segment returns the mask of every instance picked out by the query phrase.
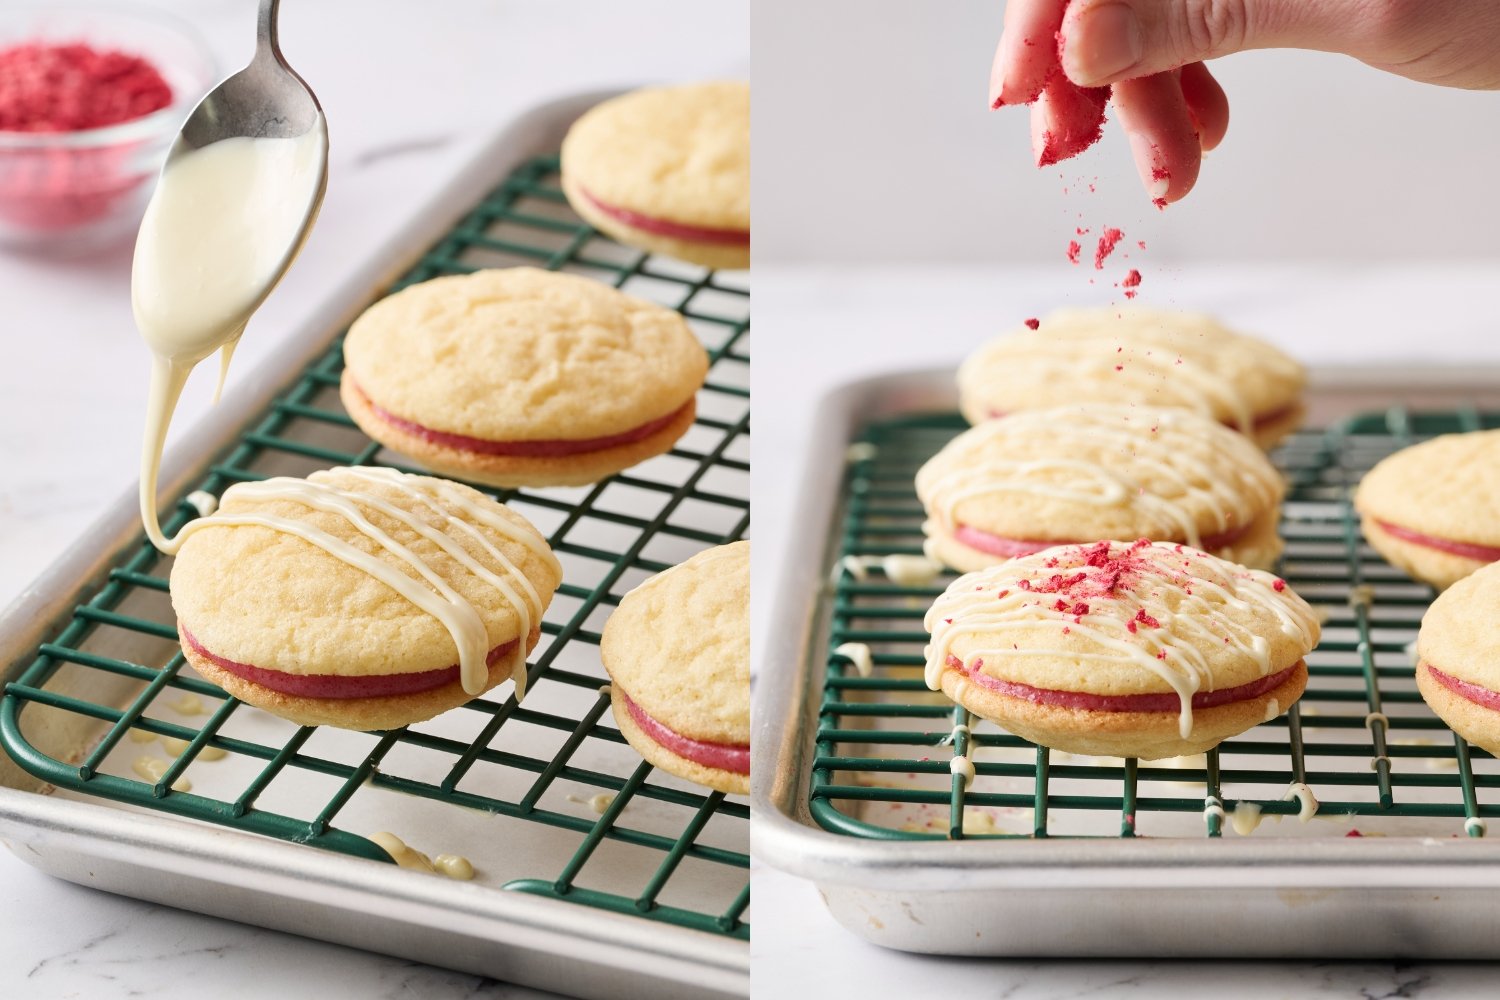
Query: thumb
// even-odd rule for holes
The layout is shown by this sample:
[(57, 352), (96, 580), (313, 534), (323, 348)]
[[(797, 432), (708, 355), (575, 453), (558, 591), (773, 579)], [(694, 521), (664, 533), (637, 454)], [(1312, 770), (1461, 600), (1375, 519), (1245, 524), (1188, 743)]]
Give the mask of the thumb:
[(1150, 75), (1246, 49), (1281, 46), (1340, 50), (1340, 35), (1348, 36), (1351, 17), (1361, 0), (1075, 0), (1071, 0), (1060, 33), (1062, 68), (1069, 79), (1079, 86), (1099, 86)]

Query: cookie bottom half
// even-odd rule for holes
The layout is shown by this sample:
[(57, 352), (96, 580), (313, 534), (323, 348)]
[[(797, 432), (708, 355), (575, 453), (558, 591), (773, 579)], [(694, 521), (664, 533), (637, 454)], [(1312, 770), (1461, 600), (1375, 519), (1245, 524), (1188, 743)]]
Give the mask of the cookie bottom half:
[(1416, 672), (1417, 687), (1427, 704), (1442, 721), (1471, 744), (1478, 746), (1500, 757), (1500, 712), (1473, 701), (1442, 683), (1433, 674), (1428, 664), (1419, 662)]
[(562, 179), (562, 188), (575, 212), (596, 229), (623, 244), (715, 270), (742, 270), (750, 267), (750, 245), (744, 245), (701, 242), (638, 229), (600, 210), (565, 173)]
[[(323, 725), (352, 730), (387, 730), (430, 719), (448, 710), (470, 702), (478, 695), (470, 695), (457, 680), (436, 688), (409, 694), (362, 698), (317, 698), (279, 692), (244, 678), (215, 664), (185, 642), (182, 650), (187, 661), (202, 677), (243, 702), (300, 725), (311, 726)], [(510, 679), (512, 663), (508, 656), (490, 665), (483, 691), (487, 691)], [(528, 653), (540, 642), (540, 627), (534, 627), (525, 642)]]
[(612, 714), (621, 732), (632, 747), (647, 761), (661, 770), (697, 784), (730, 794), (747, 794), (749, 790), (749, 775), (709, 766), (684, 758), (656, 741), (640, 727), (629, 710), (624, 692), (615, 684), (611, 693)]
[(589, 485), (668, 451), (692, 427), (696, 414), (696, 397), (691, 398), (662, 427), (641, 439), (593, 451), (557, 456), (487, 455), (436, 443), (386, 421), (375, 410), (346, 369), (340, 383), (340, 397), (351, 418), (369, 437), (438, 473), (473, 482), (504, 488)]
[(1261, 695), (1213, 707), (1192, 709), (1192, 728), (1187, 739), (1180, 736), (1178, 711), (1101, 711), (1046, 705), (983, 687), (955, 668), (944, 671), (941, 681), (943, 693), (972, 712), (1034, 743), (1072, 753), (1154, 760), (1203, 752), (1266, 721), (1272, 701), (1276, 703), (1274, 715), (1279, 715), (1302, 696), (1308, 677), (1305, 661), (1299, 660), (1280, 684)]

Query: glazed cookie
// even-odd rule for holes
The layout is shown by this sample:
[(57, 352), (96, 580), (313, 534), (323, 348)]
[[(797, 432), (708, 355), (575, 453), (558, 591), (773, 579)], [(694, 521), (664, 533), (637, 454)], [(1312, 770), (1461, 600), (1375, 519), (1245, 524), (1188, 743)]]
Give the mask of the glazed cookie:
[(1063, 544), (1114, 538), (1138, 538), (1185, 543), (1232, 561), (1269, 570), (1283, 547), (1277, 529), (1284, 481), (1262, 452), (1244, 436), (1187, 410), (1100, 404), (1023, 411), (982, 423), (959, 435), (923, 466), (916, 476), (916, 489), (929, 517), (923, 526), (928, 555), (960, 570), (970, 571)]
[(276, 478), (230, 486), (214, 514), (189, 522), (169, 580), (184, 657), (198, 672), (231, 695), (299, 724), (366, 730), (389, 729), (428, 719), (513, 678), (518, 699), (524, 695), (527, 654), (539, 640), (541, 619), (561, 578), (561, 569), (546, 542), (524, 518), (467, 486), (386, 469), (358, 467), (329, 469), (304, 479)]
[(1385, 559), (1417, 579), (1441, 590), (1500, 558), (1500, 525), (1492, 515), (1500, 506), (1500, 430), (1445, 435), (1399, 451), (1376, 464), (1360, 481), (1354, 500), (1366, 539)]
[(1306, 375), (1298, 363), (1269, 344), (1232, 332), (1206, 315), (1131, 307), (1059, 310), (1041, 320), (1037, 329), (1022, 328), (991, 341), (964, 362), (958, 376), (962, 413), (973, 424), (1012, 412), (1094, 400), (1189, 409), (1241, 431), (1267, 449), (1297, 428), (1304, 412), (1300, 399)]
[(374, 304), (352, 325), (345, 342), (340, 396), (351, 417), (370, 437), (438, 472), (501, 487), (590, 484), (666, 451), (693, 425), (697, 392), (707, 373), (707, 355), (679, 313), (582, 277), (528, 268), (514, 268), (433, 279), (407, 288)]
[(972, 712), (1038, 744), (1069, 752), (1155, 759), (1201, 752), (1276, 716), (1301, 696), (1308, 676), (1303, 658), (1317, 643), (1321, 630), (1312, 609), (1274, 576), (1230, 563), (1186, 546), (1140, 540), (1134, 543), (1107, 541), (1049, 549), (958, 578), (933, 605), (924, 622), (932, 637), (926, 651), (926, 682)]
[(717, 82), (692, 85), (642, 89), (604, 102), (577, 119), (561, 147), (562, 188), (575, 211), (598, 230), (628, 245), (711, 268), (738, 269), (750, 267), (750, 91), (743, 82)]
[(1490, 565), (1467, 576), (1440, 594), (1423, 616), (1416, 646), (1417, 661), (1416, 676), (1419, 691), (1433, 711), (1456, 733), (1493, 754), (1500, 755), (1500, 636), (1491, 625), (1500, 613), (1500, 566)]
[(600, 654), (610, 678), (613, 715), (624, 737), (648, 762), (665, 771), (719, 791), (744, 794), (749, 790), (749, 543), (744, 541), (705, 550), (679, 565), (649, 579), (626, 595), (604, 626)]

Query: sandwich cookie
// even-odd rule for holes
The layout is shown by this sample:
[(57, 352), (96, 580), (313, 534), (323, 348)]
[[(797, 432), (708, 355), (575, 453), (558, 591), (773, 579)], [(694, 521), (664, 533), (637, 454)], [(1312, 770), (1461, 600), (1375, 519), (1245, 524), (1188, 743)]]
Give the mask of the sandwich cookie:
[(319, 471), (306, 479), (280, 478), (236, 484), (225, 491), (217, 511), (185, 525), (169, 582), (184, 656), (197, 671), (231, 695), (299, 724), (366, 730), (390, 729), (430, 718), (511, 679), (518, 699), (525, 695), (527, 654), (539, 641), (541, 619), (561, 579), (561, 567), (543, 538), (524, 518), (467, 486), (386, 469), (358, 467)]
[(1416, 645), (1418, 690), (1429, 706), (1455, 733), (1493, 754), (1500, 755), (1500, 637), (1491, 624), (1500, 613), (1500, 566), (1491, 565), (1470, 574), (1441, 593), (1423, 616)]
[(647, 761), (662, 770), (721, 792), (747, 793), (750, 769), (749, 642), (749, 543), (744, 541), (705, 550), (679, 565), (650, 578), (626, 595), (604, 626), (600, 654), (610, 678), (613, 714), (623, 736)]
[(972, 424), (1017, 411), (1094, 401), (1189, 409), (1250, 436), (1265, 449), (1274, 445), (1300, 425), (1305, 372), (1298, 363), (1271, 345), (1231, 331), (1206, 315), (1129, 307), (1058, 310), (1041, 320), (1035, 330), (1026, 326), (989, 342), (964, 362), (958, 376), (962, 412)]
[(345, 341), (340, 396), (349, 414), (368, 436), (433, 470), (455, 477), (502, 487), (590, 484), (666, 451), (693, 425), (697, 392), (707, 375), (707, 354), (679, 313), (586, 278), (530, 268), (511, 268), (434, 279), (404, 289), (369, 308), (352, 326)]
[(1500, 558), (1500, 525), (1492, 515), (1500, 506), (1500, 430), (1445, 435), (1398, 451), (1376, 464), (1362, 479), (1353, 500), (1367, 541), (1388, 561), (1416, 579), (1441, 590)]
[(1277, 530), (1284, 480), (1259, 448), (1247, 438), (1193, 411), (1142, 406), (1094, 404), (1018, 412), (980, 424), (959, 435), (923, 466), (916, 476), (916, 489), (928, 515), (923, 527), (930, 555), (959, 570), (970, 571), (1063, 544), (1121, 537), (1185, 543), (1231, 561), (1269, 570), (1283, 547)]
[(742, 269), (750, 266), (750, 90), (744, 82), (713, 82), (700, 84), (643, 89), (604, 102), (577, 119), (561, 146), (562, 188), (574, 210), (598, 230), (627, 245), (715, 269)]
[(1156, 759), (1202, 752), (1281, 713), (1301, 696), (1308, 678), (1304, 657), (1317, 643), (1321, 630), (1312, 609), (1277, 577), (1227, 562), (1187, 546), (1141, 540), (1134, 543), (1108, 541), (1049, 549), (958, 578), (934, 604), (924, 620), (932, 639), (926, 650), (925, 682), (972, 712), (1038, 744), (1073, 753)]

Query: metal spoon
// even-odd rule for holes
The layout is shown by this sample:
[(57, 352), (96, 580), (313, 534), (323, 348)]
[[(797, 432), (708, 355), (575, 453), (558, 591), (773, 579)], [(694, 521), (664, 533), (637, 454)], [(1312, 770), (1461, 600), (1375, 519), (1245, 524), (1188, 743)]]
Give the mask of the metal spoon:
[(248, 66), (224, 80), (200, 101), (185, 123), (168, 156), (166, 169), (181, 155), (227, 138), (296, 138), (318, 129), (322, 138), (321, 177), (299, 233), (264, 292), (261, 301), (278, 282), (305, 241), (321, 207), (327, 184), (328, 141), (321, 106), (309, 86), (288, 64), (279, 47), (277, 22), (280, 0), (261, 0), (258, 15), (256, 52)]

